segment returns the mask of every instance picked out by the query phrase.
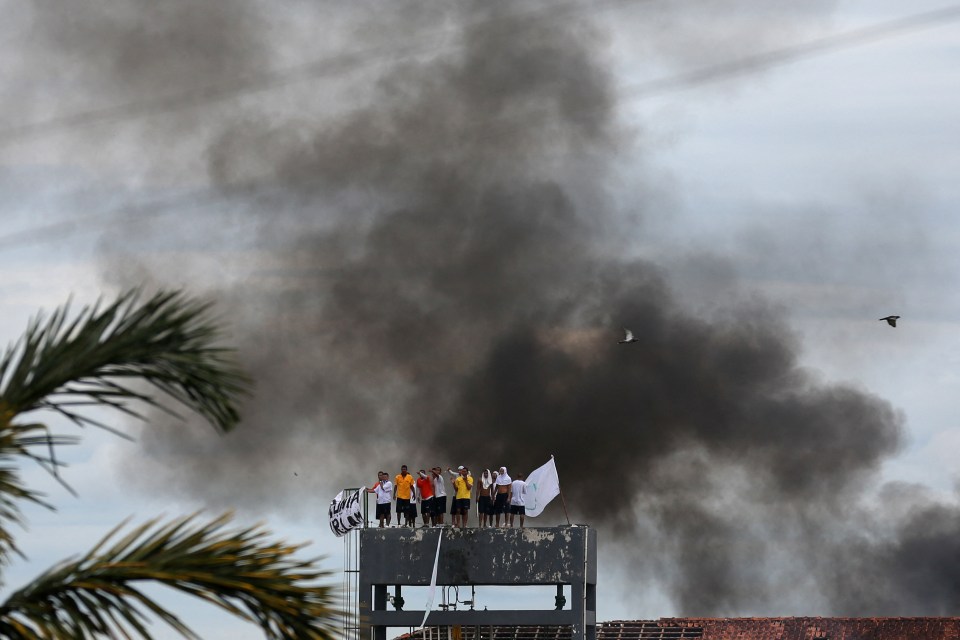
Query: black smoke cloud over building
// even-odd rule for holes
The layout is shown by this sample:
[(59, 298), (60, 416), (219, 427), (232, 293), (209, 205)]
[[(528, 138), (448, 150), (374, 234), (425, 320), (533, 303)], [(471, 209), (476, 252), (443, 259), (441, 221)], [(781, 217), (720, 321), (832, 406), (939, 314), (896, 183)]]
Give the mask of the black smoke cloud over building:
[[(448, 24), (445, 46), (394, 62), (379, 57), (353, 78), (337, 78), (337, 92), (299, 90), (295, 117), (262, 95), (247, 110), (203, 126), (204, 155), (213, 187), (225, 195), (220, 210), (203, 211), (188, 224), (136, 220), (105, 237), (107, 272), (121, 282), (187, 283), (216, 297), (259, 388), (240, 430), (223, 440), (164, 418), (140, 435), (147, 458), (136, 463), (144, 483), (200, 496), (211, 503), (293, 511), (318, 489), (362, 482), (379, 467), (466, 464), (528, 470), (555, 453), (572, 515), (596, 525), (630, 571), (663, 587), (683, 614), (808, 613), (956, 614), (956, 589), (927, 588), (956, 567), (956, 556), (940, 557), (932, 549), (958, 531), (956, 513), (945, 505), (929, 504), (939, 528), (928, 534), (912, 518), (868, 511), (864, 501), (882, 463), (902, 447), (902, 418), (889, 403), (856, 386), (826, 382), (801, 366), (798, 341), (775, 306), (745, 292), (725, 307), (696, 314), (677, 301), (664, 268), (631, 254), (645, 214), (644, 183), (623, 170), (620, 154), (643, 138), (619, 121), (605, 33), (583, 12), (559, 20), (506, 5), (466, 2), (447, 5), (440, 17), (416, 2), (379, 13), (368, 5), (350, 10), (355, 38), (378, 40), (423, 16)], [(240, 18), (205, 3), (202, 32), (180, 29), (198, 16), (188, 7), (154, 16), (147, 42), (173, 51), (180, 35), (204, 64), (164, 67), (154, 57), (129, 59), (107, 79), (116, 96), (138, 95), (152, 76), (189, 88), (235, 64), (259, 72), (270, 41), (261, 29), (266, 9), (247, 2)], [(69, 52), (134, 38), (136, 30), (100, 22), (85, 41), (71, 21)], [(218, 255), (219, 271), (182, 253), (163, 254), (172, 245)], [(197, 117), (193, 111), (164, 117), (163, 136)], [(622, 325), (630, 326), (640, 342), (617, 345)], [(312, 482), (308, 490), (289, 485), (292, 468)], [(144, 257), (117, 252), (130, 243), (152, 252)], [(199, 47), (208, 32), (230, 46)]]

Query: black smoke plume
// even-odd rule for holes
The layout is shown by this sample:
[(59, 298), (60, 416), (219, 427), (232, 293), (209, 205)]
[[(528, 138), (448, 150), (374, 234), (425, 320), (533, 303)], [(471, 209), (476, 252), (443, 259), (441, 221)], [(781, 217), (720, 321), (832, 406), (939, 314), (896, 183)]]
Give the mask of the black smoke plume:
[[(643, 144), (643, 133), (619, 122), (607, 33), (583, 10), (555, 21), (544, 6), (461, 1), (436, 12), (426, 4), (356, 5), (350, 10), (283, 5), (318, 30), (358, 47), (386, 41), (423, 20), (446, 25), (441, 44), (398, 60), (372, 58), (363, 69), (285, 92), (256, 96), (244, 108), (217, 107), (222, 118), (197, 125), (197, 112), (167, 115), (145, 129), (163, 138), (179, 127), (203, 141), (202, 159), (221, 203), (176, 217), (129, 218), (103, 240), (106, 270), (112, 280), (190, 285), (217, 298), (258, 388), (241, 429), (224, 440), (161, 417), (140, 435), (146, 459), (135, 461), (144, 485), (197, 495), (212, 503), (295, 512), (306, 498), (369, 481), (379, 468), (466, 465), (528, 471), (555, 455), (572, 517), (601, 528), (604, 544), (643, 582), (660, 585), (683, 615), (789, 614), (957, 614), (957, 510), (937, 503), (899, 517), (870, 511), (867, 502), (880, 465), (902, 446), (902, 418), (889, 403), (856, 386), (824, 381), (801, 365), (798, 342), (778, 308), (744, 291), (723, 307), (694, 312), (678, 301), (664, 268), (632, 253), (649, 211), (645, 180), (620, 166), (624, 151)], [(265, 6), (177, 3), (165, 14), (128, 1), (134, 21), (77, 22), (54, 11), (38, 23), (68, 54), (89, 59), (88, 72), (115, 97), (141, 96), (156, 80), (179, 90), (239, 70), (264, 72), (272, 49)], [(654, 14), (659, 25), (694, 24), (691, 8), (671, 10), (664, 3)], [(105, 43), (146, 46), (111, 49), (106, 76), (95, 73)], [(625, 325), (640, 341), (617, 345)], [(741, 19), (748, 3), (729, 2)], [(309, 486), (291, 483), (294, 470)], [(548, 515), (561, 522), (559, 504)]]

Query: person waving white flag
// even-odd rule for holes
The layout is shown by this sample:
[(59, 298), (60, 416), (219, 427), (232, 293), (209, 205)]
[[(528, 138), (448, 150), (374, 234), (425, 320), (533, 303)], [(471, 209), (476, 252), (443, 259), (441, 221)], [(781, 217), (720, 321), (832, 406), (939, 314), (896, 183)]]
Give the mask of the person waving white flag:
[(530, 473), (527, 478), (524, 498), (525, 506), (525, 516), (530, 517), (539, 516), (550, 501), (560, 494), (559, 479), (553, 455), (548, 462)]

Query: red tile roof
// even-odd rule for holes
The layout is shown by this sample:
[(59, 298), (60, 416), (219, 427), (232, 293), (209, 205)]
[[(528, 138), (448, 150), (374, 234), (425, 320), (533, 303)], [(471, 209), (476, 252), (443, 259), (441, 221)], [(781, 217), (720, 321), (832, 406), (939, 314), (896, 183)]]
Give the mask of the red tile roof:
[[(604, 622), (597, 625), (597, 640), (942, 640), (960, 640), (960, 618), (917, 617), (913, 618), (847, 618), (791, 617), (787, 618), (661, 618), (657, 620), (640, 620)], [(571, 640), (570, 626), (497, 626), (481, 628), (482, 640)], [(399, 637), (410, 640), (447, 639), (446, 630), (428, 629), (426, 633), (420, 631)], [(454, 636), (461, 640), (475, 640), (474, 627), (463, 627)]]
[[(668, 627), (695, 628), (703, 629), (702, 640), (960, 640), (960, 618), (933, 618), (929, 617), (899, 618), (844, 618), (794, 617), (790, 618), (735, 618), (727, 619), (705, 618), (668, 618), (659, 620), (658, 624)], [(614, 640), (605, 633), (604, 640)]]

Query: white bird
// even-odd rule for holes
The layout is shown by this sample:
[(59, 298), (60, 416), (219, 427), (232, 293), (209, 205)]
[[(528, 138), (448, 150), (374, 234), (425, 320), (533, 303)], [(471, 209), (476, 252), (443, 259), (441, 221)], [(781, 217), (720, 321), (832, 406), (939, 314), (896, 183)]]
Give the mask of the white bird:
[(892, 327), (896, 327), (896, 321), (901, 317), (897, 315), (891, 315), (886, 317), (878, 319), (881, 321), (885, 321)]
[(624, 328), (625, 335), (624, 339), (617, 343), (624, 344), (638, 342), (637, 338), (635, 338), (631, 330)]

